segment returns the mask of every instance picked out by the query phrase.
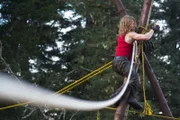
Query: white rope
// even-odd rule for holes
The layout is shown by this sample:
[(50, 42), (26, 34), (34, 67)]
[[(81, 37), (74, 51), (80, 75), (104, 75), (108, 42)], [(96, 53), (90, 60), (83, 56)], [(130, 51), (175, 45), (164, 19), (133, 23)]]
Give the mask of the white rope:
[(71, 97), (64, 95), (53, 95), (54, 93), (55, 92), (51, 91), (38, 87), (36, 87), (28, 83), (24, 82), (22, 82), (23, 86), (15, 81), (13, 78), (3, 74), (0, 74), (0, 81), (1, 85), (0, 90), (0, 99), (11, 100), (11, 98), (13, 98), (21, 102), (35, 101), (31, 103), (33, 104), (32, 105), (45, 107), (50, 108), (61, 108), (69, 110), (73, 110), (90, 111), (104, 108), (108, 106), (112, 105), (120, 99), (123, 95), (129, 83), (131, 74), (132, 72), (134, 56), (135, 45), (134, 44), (133, 49), (131, 61), (130, 71), (128, 75), (128, 78), (121, 91), (118, 95), (111, 99), (104, 101), (95, 101), (83, 100)]

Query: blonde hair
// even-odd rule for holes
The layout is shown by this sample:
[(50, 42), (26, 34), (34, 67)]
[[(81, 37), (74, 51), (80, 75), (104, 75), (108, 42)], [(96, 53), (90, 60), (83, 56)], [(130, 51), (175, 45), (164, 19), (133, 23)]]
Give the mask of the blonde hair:
[(136, 25), (136, 21), (134, 17), (128, 15), (124, 15), (126, 16), (122, 17), (121, 21), (120, 19), (119, 30), (119, 35), (122, 35), (120, 36), (124, 35), (129, 32), (132, 31), (133, 28), (131, 26), (132, 23), (135, 23)]

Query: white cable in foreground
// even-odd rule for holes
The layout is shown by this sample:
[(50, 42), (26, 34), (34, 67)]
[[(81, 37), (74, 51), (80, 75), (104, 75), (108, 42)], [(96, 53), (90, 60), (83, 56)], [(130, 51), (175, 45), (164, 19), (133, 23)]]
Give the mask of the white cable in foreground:
[(134, 54), (135, 45), (134, 44), (133, 49), (131, 62), (130, 71), (128, 77), (128, 78), (121, 91), (118, 95), (111, 99), (104, 101), (93, 101), (83, 100), (71, 97), (64, 95), (53, 95), (54, 93), (55, 92), (51, 91), (38, 87), (36, 87), (30, 84), (25, 82), (21, 82), (21, 84), (11, 77), (8, 76), (3, 74), (0, 74), (0, 81), (1, 85), (0, 90), (0, 99), (11, 100), (12, 100), (12, 98), (20, 102), (27, 102), (32, 101), (32, 105), (45, 107), (52, 108), (61, 108), (69, 110), (73, 110), (90, 111), (104, 108), (108, 106), (112, 105), (120, 99), (123, 95), (129, 83), (130, 78), (133, 66)]

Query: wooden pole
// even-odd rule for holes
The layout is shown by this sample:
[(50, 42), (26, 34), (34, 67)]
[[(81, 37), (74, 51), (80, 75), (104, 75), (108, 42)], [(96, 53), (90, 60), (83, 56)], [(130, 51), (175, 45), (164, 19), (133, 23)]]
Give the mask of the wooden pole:
[(141, 12), (141, 16), (139, 22), (139, 26), (144, 26), (144, 28), (147, 24), (148, 26), (150, 16), (151, 14), (152, 4), (154, 0), (144, 0), (143, 8)]
[[(155, 74), (153, 72), (152, 68), (149, 63), (149, 62), (145, 54), (144, 53), (145, 59), (145, 65), (144, 65), (146, 73), (147, 73), (147, 76), (149, 80), (151, 83), (151, 85), (153, 89), (154, 90), (160, 105), (160, 107), (163, 113), (163, 115), (173, 117), (173, 116), (169, 108), (163, 93), (157, 81)], [(151, 12), (152, 6), (152, 4), (154, 0), (144, 0), (144, 3), (143, 8), (141, 13), (141, 17), (139, 22), (139, 26), (144, 26), (144, 27), (148, 25)]]
[(129, 107), (129, 104), (128, 106), (127, 101), (129, 96), (129, 92), (125, 94), (124, 94), (122, 98), (121, 97), (121, 102), (119, 106), (118, 106), (114, 115), (114, 120), (126, 120), (128, 116), (128, 112), (127, 111)]
[[(127, 100), (129, 96), (129, 92), (127, 92), (122, 98), (120, 103), (116, 110), (115, 114), (114, 115), (114, 120), (126, 120), (128, 115), (127, 111), (129, 107), (127, 103)], [(121, 0), (115, 0), (116, 5), (119, 13), (122, 18), (124, 15), (127, 15), (127, 12), (126, 12), (123, 4)], [(125, 77), (124, 79), (124, 83), (125, 83), (127, 79)]]
[(119, 13), (122, 18), (124, 15), (127, 15), (127, 13), (123, 4), (121, 0), (115, 0), (116, 5)]
[[(130, 92), (129, 91), (125, 92), (125, 93), (121, 99), (121, 101), (117, 108), (115, 113), (114, 116), (114, 120), (126, 120), (128, 116), (128, 112), (127, 111), (129, 107), (128, 103), (127, 105), (127, 100), (129, 96)], [(125, 76), (124, 81), (123, 85), (119, 88), (119, 92), (121, 90), (125, 83), (127, 79)]]
[(149, 80), (151, 83), (151, 85), (153, 89), (154, 90), (160, 105), (160, 107), (163, 113), (163, 115), (171, 117), (173, 117), (173, 116), (170, 110), (166, 100), (162, 91), (160, 87), (158, 81), (157, 83), (157, 79), (154, 73), (148, 60), (145, 54), (144, 55), (145, 61), (144, 65), (145, 63), (144, 67), (145, 65), (145, 70), (147, 74), (147, 76)]

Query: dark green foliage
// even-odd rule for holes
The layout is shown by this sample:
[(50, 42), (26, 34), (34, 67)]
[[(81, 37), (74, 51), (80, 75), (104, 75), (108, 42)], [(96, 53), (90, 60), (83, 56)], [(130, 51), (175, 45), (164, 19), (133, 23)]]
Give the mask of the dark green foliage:
[[(112, 60), (114, 55), (119, 21), (120, 17), (115, 4), (112, 0), (56, 0), (0, 0), (1, 7), (0, 10), (1, 15), (0, 22), (0, 40), (2, 43), (3, 51), (2, 53), (3, 57), (10, 66), (12, 70), (17, 76), (35, 84), (51, 90), (57, 91), (78, 79), (107, 63)], [(154, 5), (151, 19), (160, 20), (165, 20), (167, 24), (163, 24), (163, 29), (151, 40), (154, 44), (154, 51), (148, 57), (162, 89), (168, 101), (171, 110), (175, 117), (179, 117), (180, 105), (178, 102), (180, 98), (178, 93), (180, 92), (179, 85), (179, 51), (180, 25), (179, 21), (180, 7), (179, 9), (180, 3), (178, 0), (165, 0), (164, 2), (156, 1), (160, 5), (156, 8)], [(114, 72), (110, 68), (86, 82), (80, 85), (66, 93), (71, 96), (89, 100), (107, 100), (113, 92), (115, 92), (123, 82), (123, 78), (118, 75)], [(88, 112), (55, 110), (48, 110), (36, 107), (18, 107), (5, 110), (0, 112), (0, 119), (13, 120), (19, 120), (26, 116), (24, 120), (39, 120), (52, 118), (56, 120), (60, 119), (65, 120), (92, 120), (96, 119), (97, 111)], [(136, 18), (138, 23), (143, 4), (142, 0), (135, 1), (133, 0), (122, 1), (128, 13)], [(150, 83), (146, 82), (146, 93), (148, 102), (150, 103), (155, 114), (159, 114), (160, 110), (159, 105), (152, 89)], [(129, 120), (159, 120), (160, 118), (135, 115), (133, 113), (129, 113)], [(109, 120), (113, 119), (114, 111), (105, 109), (100, 111), (102, 120)], [(64, 17), (64, 13), (70, 11), (72, 12), (72, 17), (68, 18)], [(0, 71), (7, 72), (6, 66), (0, 63)], [(143, 94), (141, 90), (138, 98), (143, 105)], [(169, 63), (163, 61), (162, 56), (168, 56)], [(62, 30), (71, 27), (71, 29), (65, 32)], [(35, 111), (29, 116), (27, 116), (32, 110)], [(61, 44), (59, 48), (57, 42)], [(55, 57), (58, 59), (51, 59)], [(1, 106), (7, 106), (5, 104)], [(142, 72), (140, 67), (140, 72)]]
[[(152, 64), (156, 64), (154, 67), (155, 71), (157, 74), (158, 79), (169, 105), (171, 110), (172, 110), (173, 115), (179, 117), (179, 112), (178, 114), (179, 108), (179, 104), (177, 101), (179, 99), (179, 90), (180, 90), (178, 86), (180, 77), (180, 68), (179, 70), (180, 64), (179, 60), (180, 52), (179, 46), (180, 40), (180, 30), (179, 32), (180, 26), (179, 19), (180, 14), (180, 10), (179, 5), (180, 7), (180, 1), (176, 0), (167, 0), (160, 4), (160, 8), (161, 10), (156, 12), (153, 16), (153, 18), (162, 20), (166, 21), (162, 26), (164, 34), (160, 34), (158, 39), (156, 41), (156, 49), (154, 54), (156, 54), (156, 55), (159, 59), (166, 56), (166, 61), (168, 61), (168, 64), (162, 60), (159, 62), (156, 61)], [(155, 66), (159, 65), (162, 67)]]

